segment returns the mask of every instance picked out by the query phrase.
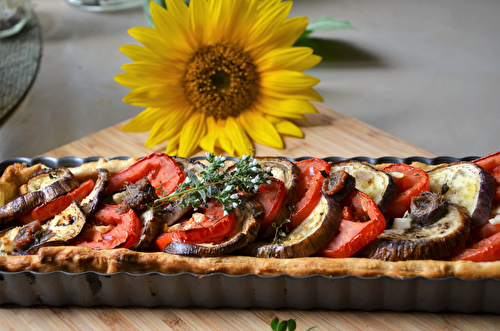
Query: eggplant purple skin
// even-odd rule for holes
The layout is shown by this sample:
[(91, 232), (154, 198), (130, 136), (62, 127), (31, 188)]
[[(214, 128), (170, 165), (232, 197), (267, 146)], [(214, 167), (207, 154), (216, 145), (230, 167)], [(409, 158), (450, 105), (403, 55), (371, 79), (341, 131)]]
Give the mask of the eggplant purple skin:
[(428, 171), (429, 174), (434, 171), (438, 171), (450, 166), (462, 164), (470, 164), (480, 169), (480, 178), (481, 182), (479, 194), (479, 199), (477, 203), (476, 207), (474, 211), (470, 216), (472, 220), (472, 225), (474, 228), (478, 228), (485, 224), (488, 220), (490, 216), (491, 212), (491, 204), (496, 191), (496, 181), (494, 177), (487, 171), (478, 165), (467, 161), (459, 161), (448, 164), (444, 164), (433, 169)]
[(335, 235), (340, 225), (341, 219), (341, 213), (339, 203), (328, 195), (323, 194), (323, 197), (327, 200), (329, 212), (323, 221), (322, 226), (303, 240), (297, 243), (281, 245), (262, 245), (256, 244), (246, 248), (244, 251), (248, 254), (256, 257), (265, 258), (273, 257), (274, 258), (290, 258), (307, 257), (312, 255), (315, 253), (322, 247), (329, 243)]
[(377, 239), (368, 244), (359, 251), (355, 256), (395, 262), (397, 261), (418, 260), (438, 260), (446, 258), (461, 252), (465, 247), (469, 237), (471, 229), (471, 220), (465, 207), (458, 205), (454, 205), (462, 214), (464, 222), (460, 230), (452, 240), (441, 240), (438, 242), (432, 239), (424, 239), (412, 241), (403, 239), (399, 240)]

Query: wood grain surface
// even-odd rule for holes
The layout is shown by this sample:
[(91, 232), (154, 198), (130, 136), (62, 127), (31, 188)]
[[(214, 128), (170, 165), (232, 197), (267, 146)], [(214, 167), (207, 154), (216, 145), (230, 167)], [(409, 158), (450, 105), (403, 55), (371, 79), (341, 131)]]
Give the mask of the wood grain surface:
[[(130, 307), (126, 308), (98, 307), (87, 308), (81, 307), (33, 307), (3, 306), (0, 311), (0, 330), (199, 330), (271, 330), (269, 325), (272, 318), (287, 319), (296, 319), (298, 331), (305, 330), (312, 326), (318, 326), (313, 330), (491, 330), (496, 330), (500, 324), (500, 316), (489, 314), (474, 314), (407, 312), (402, 313), (382, 311), (371, 312), (357, 311), (300, 310), (236, 309), (211, 309), (193, 308), (187, 309)], [(302, 124), (306, 139), (285, 138), (287, 149), (277, 150), (263, 146), (256, 145), (257, 155), (283, 155), (292, 157), (307, 156), (341, 156), (345, 157), (360, 156), (394, 156), (405, 157), (418, 155), (429, 157), (433, 155), (419, 148), (350, 117), (319, 105), (320, 113), (308, 116), (309, 122)], [(141, 156), (153, 152), (164, 151), (165, 144), (148, 150), (143, 146), (148, 134), (135, 134), (120, 131), (121, 123), (44, 154), (55, 157), (72, 156), (85, 157), (98, 155), (107, 157), (122, 156)]]

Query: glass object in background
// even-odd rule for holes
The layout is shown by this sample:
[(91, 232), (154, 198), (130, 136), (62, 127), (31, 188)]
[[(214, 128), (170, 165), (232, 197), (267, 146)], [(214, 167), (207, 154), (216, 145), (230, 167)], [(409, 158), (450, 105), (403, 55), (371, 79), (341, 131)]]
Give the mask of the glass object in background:
[(19, 32), (25, 26), (26, 22), (30, 19), (32, 6), (30, 0), (0, 0), (0, 38), (7, 37), (15, 34)]
[(140, 6), (143, 0), (64, 0), (68, 3), (78, 8), (86, 11), (97, 12), (101, 12), (121, 10), (135, 7)]

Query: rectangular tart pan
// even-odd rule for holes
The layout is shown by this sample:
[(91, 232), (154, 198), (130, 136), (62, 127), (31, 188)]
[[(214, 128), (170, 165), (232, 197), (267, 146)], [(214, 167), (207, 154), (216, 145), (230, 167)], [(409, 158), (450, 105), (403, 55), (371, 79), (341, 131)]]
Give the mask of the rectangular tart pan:
[[(23, 271), (19, 272), (0, 272), (0, 305), (11, 304), (26, 306), (44, 305), (53, 306), (108, 306), (119, 307), (130, 306), (153, 307), (161, 306), (181, 308), (186, 307), (216, 308), (220, 307), (241, 308), (251, 308), (255, 307), (273, 309), (283, 308), (340, 310), (351, 309), (370, 311), (375, 310), (478, 313), (500, 313), (500, 279), (487, 278), (471, 280), (452, 277), (438, 279), (419, 277), (400, 279), (386, 276), (374, 277), (345, 276), (339, 277), (328, 277), (320, 275), (301, 277), (285, 275), (273, 276), (247, 275), (235, 276), (223, 274), (200, 275), (184, 273), (174, 275), (157, 273), (133, 274), (125, 272), (106, 274), (93, 272), (71, 273), (59, 271), (44, 273)], [(62, 158), (40, 157), (31, 159), (23, 158), (11, 159), (0, 163), (0, 174), (8, 165), (18, 162), (23, 162), (28, 164), (43, 163), (51, 167), (74, 167), (86, 162), (96, 161), (99, 157), (85, 158), (68, 157)], [(403, 158), (388, 157), (378, 158), (357, 157), (356, 160), (372, 163), (409, 163), (416, 161), (428, 164), (435, 164), (474, 160), (478, 157), (461, 158), (441, 157), (431, 159), (419, 157)], [(326, 161), (340, 161), (346, 158), (330, 157)], [(309, 157), (290, 159), (296, 161)]]

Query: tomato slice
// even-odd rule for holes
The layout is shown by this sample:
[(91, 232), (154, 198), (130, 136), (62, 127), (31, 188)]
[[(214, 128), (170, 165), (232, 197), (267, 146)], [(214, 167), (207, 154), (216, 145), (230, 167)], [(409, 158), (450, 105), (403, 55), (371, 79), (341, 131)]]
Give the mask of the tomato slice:
[(94, 187), (94, 184), (93, 180), (88, 180), (82, 183), (81, 183), (79, 187), (68, 193), (64, 195), (58, 197), (52, 200), (45, 204), (39, 206), (31, 210), (17, 216), (16, 217), (17, 220), (24, 224), (27, 224), (35, 220), (40, 220), (38, 221), (43, 222), (53, 217), (61, 212), (65, 209), (70, 205), (72, 201), (76, 200), (80, 202), (87, 196), (91, 193)]
[(332, 241), (320, 249), (316, 254), (320, 256), (335, 258), (345, 258), (350, 257), (370, 242), (376, 239), (383, 231), (386, 225), (386, 220), (374, 201), (368, 195), (356, 189), (349, 195), (340, 202), (342, 210), (342, 218), (338, 235), (332, 239)]
[(263, 230), (267, 229), (273, 222), (280, 212), (283, 206), (286, 196), (286, 188), (284, 182), (278, 179), (273, 178), (272, 183), (260, 186), (259, 191), (256, 195), (263, 207), (264, 211), (264, 215), (262, 223), (260, 228)]
[(172, 193), (178, 185), (184, 181), (185, 175), (181, 169), (171, 157), (163, 153), (153, 153), (141, 159), (112, 177), (107, 189), (107, 194), (123, 188), (123, 182), (132, 183), (132, 184), (145, 177), (147, 177), (156, 190), (157, 195), (161, 197)]
[(140, 219), (132, 209), (124, 213), (117, 213), (115, 205), (102, 205), (91, 219), (81, 236), (76, 241), (74, 245), (97, 249), (128, 248), (136, 244), (141, 233), (142, 227)]
[(321, 190), (325, 176), (323, 175), (329, 175), (331, 167), (330, 164), (323, 160), (316, 158), (300, 161), (295, 164), (300, 168), (299, 185), (297, 192), (299, 199), (298, 203), (295, 205), (295, 209), (290, 218), (290, 223), (287, 225), (292, 229), (294, 229), (300, 225), (303, 221), (313, 210), (318, 203), (321, 197)]
[(457, 255), (451, 258), (452, 261), (464, 260), (476, 262), (488, 262), (500, 260), (500, 232), (499, 232), (474, 244)]
[(233, 213), (225, 215), (221, 205), (217, 202), (211, 200), (208, 204), (208, 208), (204, 209), (200, 208), (198, 212), (203, 212), (201, 219), (195, 214), (188, 220), (181, 222), (181, 227), (179, 229), (161, 234), (155, 241), (154, 246), (155, 244), (157, 250), (163, 251), (166, 245), (171, 242), (174, 241), (190, 243), (199, 243), (220, 242), (232, 232), (236, 224), (236, 220)]
[(395, 198), (388, 207), (384, 214), (386, 219), (390, 219), (396, 217), (403, 217), (406, 211), (410, 210), (411, 199), (414, 197), (419, 196), (421, 192), (430, 191), (430, 182), (428, 174), (423, 170), (411, 166), (403, 163), (389, 165), (381, 170), (387, 173), (392, 174), (398, 186), (398, 192)]
[(500, 224), (491, 224), (490, 222), (486, 222), (484, 225), (472, 232), (470, 236), (470, 240), (474, 243), (476, 243), (482, 240), (492, 236), (500, 232)]
[(500, 152), (493, 153), (480, 158), (471, 162), (478, 164), (492, 175), (495, 179), (496, 190), (495, 195), (492, 202), (494, 204), (500, 204)]

